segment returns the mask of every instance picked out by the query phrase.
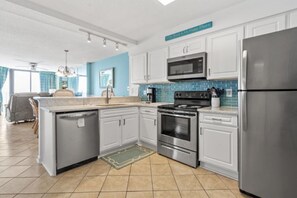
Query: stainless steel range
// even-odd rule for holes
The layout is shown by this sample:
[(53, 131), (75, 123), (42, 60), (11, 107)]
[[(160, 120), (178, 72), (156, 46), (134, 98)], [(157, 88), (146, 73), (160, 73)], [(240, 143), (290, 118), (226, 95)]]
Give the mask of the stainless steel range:
[(211, 96), (207, 91), (177, 91), (174, 95), (174, 104), (170, 105), (163, 105), (158, 107), (158, 143), (157, 150), (159, 154), (169, 157), (176, 160), (196, 168), (199, 164), (198, 157), (198, 133), (199, 125), (198, 118), (199, 118), (197, 109), (200, 108), (210, 106)]

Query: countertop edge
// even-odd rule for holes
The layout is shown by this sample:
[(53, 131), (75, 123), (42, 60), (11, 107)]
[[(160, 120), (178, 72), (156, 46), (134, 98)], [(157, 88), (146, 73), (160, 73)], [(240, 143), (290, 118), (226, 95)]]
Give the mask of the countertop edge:
[(223, 106), (218, 108), (205, 107), (197, 110), (200, 112), (203, 113), (214, 113), (225, 114), (234, 115), (238, 115), (238, 109), (237, 107)]
[(143, 107), (152, 108), (156, 108), (161, 105), (168, 104), (170, 103), (159, 103), (145, 104), (143, 103), (139, 104), (127, 103), (129, 104), (110, 106), (91, 105), (83, 105), (65, 106), (46, 107), (40, 107), (40, 109), (52, 113), (65, 112), (80, 111), (91, 110), (110, 109), (118, 108), (137, 107)]

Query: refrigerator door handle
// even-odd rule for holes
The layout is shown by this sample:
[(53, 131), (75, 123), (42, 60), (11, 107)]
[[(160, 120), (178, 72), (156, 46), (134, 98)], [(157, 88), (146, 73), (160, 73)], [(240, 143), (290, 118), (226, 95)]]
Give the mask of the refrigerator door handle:
[(246, 85), (247, 69), (247, 58), (248, 54), (247, 50), (244, 50), (242, 56), (242, 67), (240, 73), (240, 90), (246, 90)]
[(248, 123), (247, 116), (247, 93), (248, 92), (244, 91), (242, 92), (241, 93), (241, 98), (240, 96), (241, 102), (240, 100), (241, 106), (241, 113), (242, 119), (241, 117), (242, 121), (242, 129), (243, 131), (247, 131), (247, 121)]

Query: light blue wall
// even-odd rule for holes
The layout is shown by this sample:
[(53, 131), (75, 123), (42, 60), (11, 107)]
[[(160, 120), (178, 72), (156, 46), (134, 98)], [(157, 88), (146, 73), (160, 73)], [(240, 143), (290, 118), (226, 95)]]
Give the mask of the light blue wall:
[(127, 88), (129, 85), (129, 58), (128, 53), (124, 53), (119, 55), (111, 57), (106, 59), (91, 63), (87, 65), (87, 74), (89, 83), (88, 84), (89, 95), (101, 95), (101, 91), (105, 89), (100, 89), (99, 84), (99, 71), (110, 68), (114, 67), (114, 91), (116, 96), (128, 96), (129, 94), (127, 90)]

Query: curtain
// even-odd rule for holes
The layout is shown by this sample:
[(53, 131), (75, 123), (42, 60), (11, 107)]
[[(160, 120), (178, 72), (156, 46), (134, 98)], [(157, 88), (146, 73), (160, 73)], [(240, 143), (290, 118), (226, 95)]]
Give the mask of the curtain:
[(2, 89), (5, 82), (7, 78), (8, 71), (9, 69), (5, 67), (1, 67), (0, 65), (0, 112), (1, 110), (2, 99), (3, 101), (2, 93)]
[(56, 89), (56, 77), (55, 72), (46, 72), (42, 71), (41, 73), (40, 71), (40, 86), (41, 92), (49, 92), (49, 89)]

